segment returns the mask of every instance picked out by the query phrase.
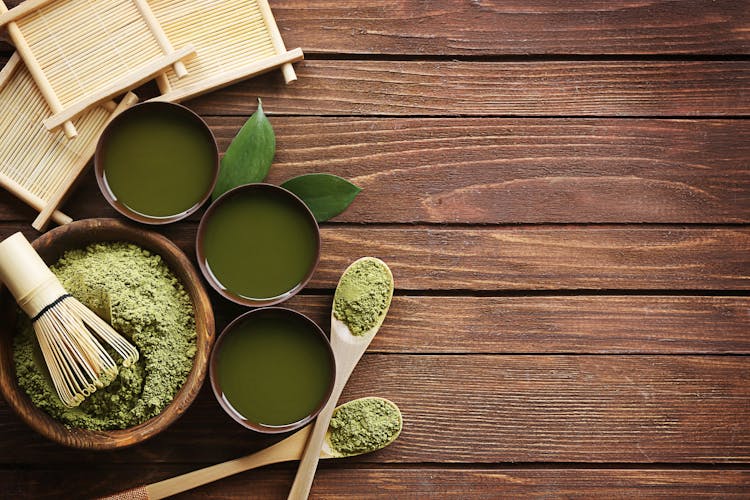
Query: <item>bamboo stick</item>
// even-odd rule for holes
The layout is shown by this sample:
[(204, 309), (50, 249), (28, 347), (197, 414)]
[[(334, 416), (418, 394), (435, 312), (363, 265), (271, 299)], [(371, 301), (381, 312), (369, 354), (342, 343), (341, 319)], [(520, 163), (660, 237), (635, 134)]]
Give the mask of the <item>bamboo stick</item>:
[(21, 60), (17, 52), (14, 52), (8, 60), (5, 65), (0, 71), (0, 89), (4, 86), (15, 72), (17, 66)]
[(195, 49), (191, 44), (172, 53), (152, 61), (138, 70), (127, 75), (113, 82), (108, 86), (88, 96), (69, 106), (62, 111), (44, 120), (45, 127), (49, 130), (53, 130), (80, 114), (91, 106), (110, 99), (116, 95), (124, 89), (132, 89), (144, 83), (152, 78), (166, 67), (184, 58), (195, 54)]
[[(31, 225), (36, 229), (43, 232), (52, 215), (64, 198), (72, 185), (87, 165), (88, 161), (81, 161), (76, 167), (70, 170), (65, 180), (60, 186), (56, 192), (47, 202), (47, 204)], [(137, 102), (139, 98), (133, 93), (128, 91), (107, 121), (107, 123), (120, 113)], [(81, 158), (90, 158), (94, 153), (97, 146), (97, 134), (91, 134), (94, 135), (80, 153)]]
[[(46, 202), (33, 193), (26, 189), (7, 175), (0, 171), (0, 185), (13, 194), (22, 201), (36, 210), (40, 211), (44, 209)], [(62, 225), (70, 223), (73, 219), (58, 210), (52, 211), (52, 220), (57, 224)]]
[(0, 28), (9, 23), (14, 22), (28, 14), (29, 14), (55, 0), (25, 0), (17, 6), (10, 10), (5, 10), (0, 16)]
[[(7, 25), (8, 32), (11, 37), (18, 52), (23, 59), (27, 68), (34, 79), (40, 91), (49, 105), (50, 109), (55, 113), (62, 111), (62, 106), (54, 90), (47, 79), (41, 67), (38, 63), (35, 57), (16, 22), (11, 21)], [(65, 133), (68, 138), (73, 138), (77, 136), (77, 131), (72, 123), (68, 119), (64, 122), (60, 123), (63, 127)], [(8, 12), (6, 5), (0, 0), (0, 14), (4, 14)]]
[[(135, 4), (165, 55), (175, 52), (171, 43), (165, 34), (147, 2), (144, 0), (133, 0), (134, 4)], [(174, 70), (178, 77), (186, 76), (187, 72), (184, 65), (181, 61), (177, 61), (173, 66)]]
[[(135, 4), (161, 48), (164, 54), (169, 54), (174, 52), (171, 42), (166, 36), (159, 23), (148, 4), (145, 0), (132, 0)], [(162, 93), (167, 92), (172, 89), (166, 73), (162, 73), (157, 76), (157, 83)], [(186, 76), (188, 72), (182, 61), (178, 61), (172, 66), (178, 78)]]
[[(286, 48), (280, 33), (274, 17), (267, 0), (257, 0), (259, 7), (264, 19), (272, 41), (276, 50), (279, 54), (286, 52)], [(282, 71), (286, 85), (298, 79), (291, 63), (282, 64)]]
[(110, 113), (114, 112), (117, 107), (117, 103), (113, 101), (108, 101), (100, 105), (104, 108), (104, 109)]
[(213, 78), (203, 79), (196, 83), (188, 86), (177, 88), (170, 93), (155, 97), (150, 100), (159, 101), (179, 102), (183, 100), (201, 95), (214, 90), (271, 70), (282, 64), (296, 62), (303, 59), (302, 49), (298, 48), (275, 56), (243, 66), (221, 74)]

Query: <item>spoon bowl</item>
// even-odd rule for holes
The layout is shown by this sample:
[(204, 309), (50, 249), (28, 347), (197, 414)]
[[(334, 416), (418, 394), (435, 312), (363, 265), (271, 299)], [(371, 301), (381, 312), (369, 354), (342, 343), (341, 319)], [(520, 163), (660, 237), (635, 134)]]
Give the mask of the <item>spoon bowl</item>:
[(333, 447), (330, 440), (331, 431), (330, 424), (326, 432), (320, 455), (320, 459), (333, 458), (343, 458), (361, 455), (382, 449), (390, 445), (399, 437), (403, 427), (403, 417), (397, 405), (388, 399), (377, 397), (367, 397), (357, 399), (336, 407), (335, 412), (353, 403), (364, 400), (378, 400), (395, 409), (398, 417), (398, 430), (384, 443), (380, 445), (375, 450), (361, 451), (350, 453), (344, 453), (337, 450)]

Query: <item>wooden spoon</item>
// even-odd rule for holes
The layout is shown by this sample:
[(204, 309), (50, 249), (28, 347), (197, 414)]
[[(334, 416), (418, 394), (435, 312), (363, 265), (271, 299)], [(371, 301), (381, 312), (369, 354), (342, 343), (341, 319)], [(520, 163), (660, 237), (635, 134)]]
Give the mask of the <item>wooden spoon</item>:
[[(312, 429), (312, 423), (287, 438), (269, 447), (247, 456), (198, 470), (148, 485), (139, 487), (105, 497), (101, 500), (156, 500), (164, 498), (198, 487), (235, 474), (270, 464), (299, 459), (302, 455), (305, 445)], [(348, 454), (343, 454), (332, 448), (330, 444), (330, 428), (325, 435), (325, 440), (319, 454), (319, 459), (342, 458), (363, 454), (368, 452)], [(363, 399), (378, 399), (395, 408), (399, 417), (399, 429), (388, 442), (382, 444), (378, 449), (384, 448), (392, 443), (399, 436), (403, 423), (402, 416), (396, 405), (392, 402), (383, 398), (368, 397), (354, 400), (337, 407), (337, 409), (345, 407)]]
[[(390, 289), (386, 306), (374, 326), (362, 335), (355, 336), (344, 322), (337, 319), (332, 312), (331, 317), (331, 334), (330, 341), (334, 352), (336, 363), (336, 378), (333, 390), (328, 402), (317, 416), (314, 426), (303, 455), (293, 484), (287, 500), (305, 500), (309, 494), (317, 467), (326, 432), (337, 401), (353, 370), (381, 326), (384, 320), (391, 302), (394, 286), (393, 277), (389, 268), (384, 262), (373, 257), (364, 257), (354, 262), (344, 271), (342, 278), (355, 266), (360, 262), (368, 260), (376, 261), (387, 270), (390, 281)], [(340, 278), (336, 293), (342, 283)]]

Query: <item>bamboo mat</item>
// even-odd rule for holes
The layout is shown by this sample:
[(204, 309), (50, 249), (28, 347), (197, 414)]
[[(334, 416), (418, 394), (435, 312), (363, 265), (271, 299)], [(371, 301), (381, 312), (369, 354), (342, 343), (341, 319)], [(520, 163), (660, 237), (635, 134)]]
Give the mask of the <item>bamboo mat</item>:
[[(172, 41), (179, 46), (195, 47), (196, 56), (183, 62), (173, 58), (170, 63), (153, 66), (162, 95), (158, 100), (181, 101), (279, 67), (288, 83), (296, 79), (291, 63), (303, 59), (302, 49), (286, 50), (266, 0), (140, 0), (28, 0), (20, 6), (4, 13), (13, 41), (24, 48), (24, 66), (16, 53), (0, 73), (0, 109), (9, 111), (0, 116), (0, 131), (5, 137), (0, 147), (0, 184), (40, 212), (32, 226), (42, 231), (51, 218), (61, 224), (72, 220), (56, 209), (92, 156), (99, 136), (112, 114), (135, 103), (136, 97), (129, 93), (116, 111), (113, 103), (107, 108), (90, 105), (117, 93), (111, 82), (118, 75), (134, 71), (144, 59), (157, 59), (172, 52)], [(38, 84), (41, 77), (51, 87), (51, 94)], [(82, 103), (81, 96), (86, 93), (97, 96)], [(64, 124), (63, 131), (48, 132)], [(50, 113), (57, 116), (56, 122), (51, 123)], [(65, 139), (75, 134), (80, 136), (72, 141)], [(65, 47), (76, 47), (72, 53)]]
[(267, 1), (261, 0), (148, 0), (150, 7), (167, 36), (178, 46), (190, 43), (196, 48), (196, 56), (185, 63), (189, 74), (179, 79), (171, 68), (166, 73), (166, 79), (157, 79), (162, 95), (157, 100), (179, 101), (205, 93), (281, 66), (287, 83), (296, 79), (291, 63), (303, 59), (302, 49), (286, 50)]
[(92, 108), (73, 121), (80, 135), (74, 140), (67, 139), (63, 131), (50, 132), (42, 125), (43, 118), (49, 115), (50, 110), (29, 72), (16, 52), (0, 72), (0, 135), (3, 139), (0, 143), (0, 185), (40, 212), (32, 226), (41, 231), (45, 228), (50, 218), (59, 224), (69, 223), (71, 219), (56, 209), (93, 155), (99, 136), (110, 119), (122, 110), (133, 104), (137, 99), (134, 94), (128, 94), (117, 107), (112, 103)]
[(105, 101), (152, 78), (172, 64), (176, 75), (185, 74), (184, 66), (179, 61), (194, 51), (189, 45), (175, 51), (153, 15), (146, 0), (37, 0), (34, 5), (23, 3), (9, 12), (0, 1), (3, 24), (7, 24), (10, 36), (51, 110), (51, 116), (46, 117), (45, 126), (51, 130), (64, 125), (67, 137), (74, 137), (76, 132), (70, 121), (95, 104)]

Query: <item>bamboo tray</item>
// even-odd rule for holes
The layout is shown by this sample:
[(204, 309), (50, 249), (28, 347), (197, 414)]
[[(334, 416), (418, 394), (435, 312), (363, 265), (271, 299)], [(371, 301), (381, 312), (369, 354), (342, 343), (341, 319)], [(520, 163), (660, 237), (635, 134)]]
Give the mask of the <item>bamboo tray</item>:
[(157, 79), (162, 95), (154, 99), (177, 102), (200, 95), (250, 77), (281, 67), (286, 84), (297, 79), (291, 63), (304, 59), (300, 48), (287, 51), (285, 47), (267, 0), (148, 0), (150, 7), (167, 36), (178, 45), (190, 43), (196, 47), (196, 56), (185, 63), (189, 74), (180, 79), (173, 69), (168, 69), (164, 77)]
[(93, 155), (99, 136), (110, 119), (137, 101), (137, 97), (129, 92), (117, 106), (112, 102), (92, 108), (75, 119), (75, 124), (80, 136), (72, 141), (66, 138), (62, 131), (50, 132), (43, 125), (43, 118), (49, 115), (50, 109), (19, 55), (15, 53), (0, 72), (0, 137), (0, 185), (39, 212), (32, 226), (42, 232), (51, 219), (60, 224), (70, 223), (71, 218), (58, 211), (58, 207)]
[(28, 0), (9, 11), (0, 0), (0, 28), (7, 26), (10, 37), (51, 111), (51, 116), (44, 116), (44, 126), (51, 131), (63, 125), (66, 136), (73, 137), (78, 134), (72, 120), (89, 108), (137, 86), (161, 73), (170, 65), (177, 78), (187, 73), (181, 60), (194, 53), (194, 49), (188, 45), (176, 51), (154, 17), (146, 0)]

